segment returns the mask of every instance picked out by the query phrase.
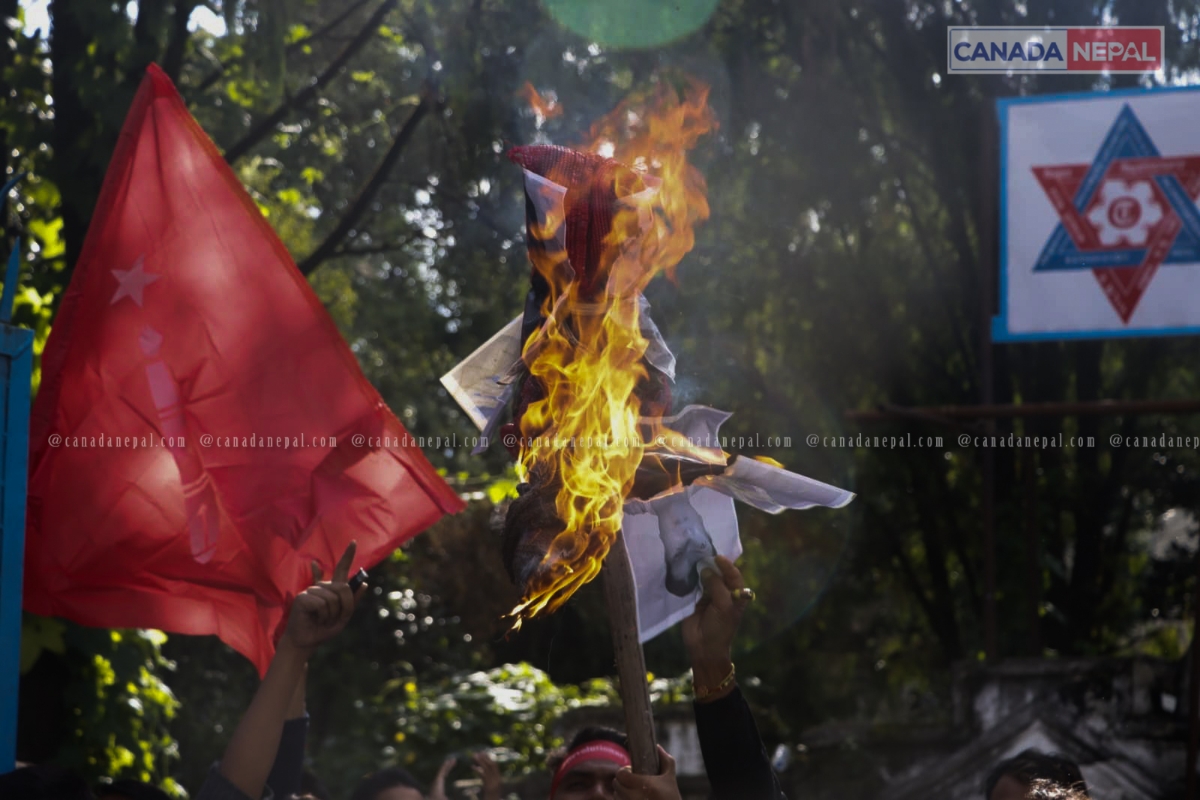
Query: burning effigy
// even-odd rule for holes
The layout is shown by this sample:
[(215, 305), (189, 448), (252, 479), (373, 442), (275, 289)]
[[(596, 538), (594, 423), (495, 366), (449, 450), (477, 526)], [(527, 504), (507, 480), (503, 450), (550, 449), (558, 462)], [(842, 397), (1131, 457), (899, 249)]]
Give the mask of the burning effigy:
[[(505, 515), (502, 535), (505, 565), (523, 597), (512, 613), (516, 623), (556, 610), (599, 572), (612, 545), (623, 530), (636, 574), (640, 637), (643, 642), (689, 613), (700, 591), (700, 571), (717, 555), (740, 556), (734, 498), (774, 513), (790, 508), (846, 505), (854, 495), (789, 472), (772, 463), (729, 454), (717, 445), (720, 425), (731, 415), (704, 406), (689, 406), (671, 415), (675, 359), (651, 317), (642, 291), (660, 274), (671, 275), (695, 242), (695, 226), (709, 216), (704, 177), (687, 158), (698, 141), (716, 127), (705, 85), (690, 81), (680, 89), (662, 83), (653, 93), (635, 96), (593, 126), (588, 143), (578, 149), (543, 144), (511, 148), (508, 156), (524, 173), (527, 249), (532, 272), (524, 312), (441, 380), (488, 439), (497, 434), (515, 460), (522, 482)], [(529, 89), (536, 109), (551, 107)]]

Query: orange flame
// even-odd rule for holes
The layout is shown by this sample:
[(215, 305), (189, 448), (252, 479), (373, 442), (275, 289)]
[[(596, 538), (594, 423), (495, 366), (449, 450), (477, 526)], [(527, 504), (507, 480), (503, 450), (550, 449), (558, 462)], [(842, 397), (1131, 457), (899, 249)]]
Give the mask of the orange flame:
[(543, 97), (530, 82), (526, 82), (519, 94), (528, 104), (535, 114), (536, 128), (541, 128), (544, 123), (559, 116), (563, 113), (563, 109), (556, 99)]
[[(548, 319), (543, 331), (528, 341), (524, 355), (532, 378), (539, 380), (546, 390), (546, 399), (530, 404), (521, 421), (522, 436), (539, 438), (541, 446), (525, 446), (519, 464), (526, 476), (537, 466), (554, 474), (560, 487), (555, 500), (557, 515), (564, 524), (512, 615), (520, 621), (558, 609), (575, 591), (595, 577), (622, 526), (623, 506), (648, 443), (654, 443), (658, 430), (651, 428), (648, 439), (634, 388), (647, 376), (642, 362), (648, 343), (641, 333), (639, 296), (658, 273), (671, 274), (695, 243), (694, 226), (709, 216), (704, 177), (687, 159), (701, 136), (716, 128), (715, 115), (707, 105), (708, 87), (693, 79), (680, 91), (665, 84), (631, 97), (594, 125), (582, 149), (611, 157), (629, 166), (649, 189), (616, 185), (619, 206), (600, 261), (609, 265), (607, 291), (587, 301), (579, 296), (579, 284), (561, 269), (565, 253), (534, 265), (552, 287), (542, 314)], [(546, 218), (533, 235), (551, 239), (565, 220)]]

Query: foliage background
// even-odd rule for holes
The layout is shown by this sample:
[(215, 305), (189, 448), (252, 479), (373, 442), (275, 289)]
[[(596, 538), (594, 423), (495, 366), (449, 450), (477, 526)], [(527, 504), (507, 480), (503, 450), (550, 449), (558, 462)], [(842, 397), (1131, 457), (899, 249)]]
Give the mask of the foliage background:
[[(508, 143), (541, 140), (570, 144), (629, 91), (681, 69), (710, 83), (721, 129), (697, 151), (713, 210), (676, 282), (651, 287), (654, 316), (681, 362), (676, 398), (732, 410), (731, 435), (790, 436), (795, 445), (763, 452), (804, 473), (860, 492), (846, 511), (742, 517), (748, 579), (774, 596), (749, 623), (738, 668), (760, 708), (768, 744), (799, 741), (810, 726), (843, 719), (878, 724), (949, 717), (949, 666), (981, 657), (983, 590), (978, 453), (957, 447), (953, 433), (912, 421), (861, 428), (843, 422), (847, 408), (973, 403), (980, 397), (981, 200), (989, 158), (979, 135), (992, 97), (1104, 87), (1095, 76), (944, 76), (946, 24), (1165, 24), (1169, 82), (1195, 81), (1200, 10), (1194, 0), (959, 0), (723, 0), (693, 33), (627, 50), (572, 31), (552, 15), (579, 3), (526, 0), (173, 0), (49, 2), (50, 30), (32, 30), (17, 0), (0, 1), (0, 170), (30, 172), (2, 220), (5, 240), (26, 240), (17, 321), (35, 328), (39, 353), (83, 238), (115, 138), (146, 63), (161, 63), (297, 259), (374, 383), (416, 436), (473, 433), (436, 379), (520, 311), (526, 280), (519, 173), (502, 156)], [(312, 665), (310, 688), (313, 769), (340, 792), (380, 763), (402, 763), (429, 777), (445, 751), (502, 740), (522, 757), (505, 762), (510, 773), (534, 768), (559, 735), (553, 723), (569, 707), (610, 697), (611, 652), (596, 590), (588, 589), (559, 614), (507, 639), (498, 620), (514, 599), (486, 526), (491, 504), (512, 484), (502, 452), (474, 459), (462, 448), (428, 453), (476, 503), (373, 571), (374, 591), (343, 642)], [(1160, 522), (1197, 512), (1197, 453), (1099, 448), (997, 453), (997, 525), (1001, 656), (1144, 655), (1178, 660), (1189, 646), (1194, 543), (1171, 544)], [(27, 618), (23, 639), (21, 752), (29, 760), (54, 758), (96, 777), (136, 776), (194, 790), (221, 749), (254, 687), (252, 670), (215, 641), (83, 629), (58, 621)], [(1031, 344), (995, 349), (997, 402), (1197, 397), (1196, 344), (1182, 339)], [(1000, 421), (1000, 435), (1198, 434), (1193, 415)], [(947, 446), (927, 449), (806, 448), (806, 435), (945, 435)], [(647, 647), (652, 672), (679, 676), (684, 668), (677, 631)], [(558, 98), (566, 113), (540, 126), (518, 95), (525, 81)]]

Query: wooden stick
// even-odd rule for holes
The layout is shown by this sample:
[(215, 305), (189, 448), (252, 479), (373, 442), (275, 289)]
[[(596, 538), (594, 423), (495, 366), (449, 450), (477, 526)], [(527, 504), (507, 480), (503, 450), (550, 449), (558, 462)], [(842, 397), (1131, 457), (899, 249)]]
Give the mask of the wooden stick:
[(614, 647), (620, 693), (624, 710), (632, 770), (636, 774), (657, 775), (659, 771), (658, 757), (643, 649), (639, 640), (636, 601), (636, 589), (632, 567), (623, 536), (620, 532), (610, 549), (602, 570), (603, 590)]

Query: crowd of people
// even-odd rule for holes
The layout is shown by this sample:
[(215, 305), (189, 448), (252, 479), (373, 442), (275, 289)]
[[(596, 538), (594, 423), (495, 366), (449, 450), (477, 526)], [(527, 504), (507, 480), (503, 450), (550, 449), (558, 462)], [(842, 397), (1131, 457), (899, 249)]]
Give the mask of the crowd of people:
[[(353, 590), (346, 578), (355, 552), (352, 544), (326, 582), (314, 564), (314, 583), (294, 600), (285, 630), (268, 671), (233, 734), (221, 760), (212, 767), (195, 800), (331, 800), (344, 795), (332, 793), (303, 766), (308, 723), (305, 700), (307, 662), (317, 648), (344, 630), (366, 586)], [(713, 800), (786, 800), (747, 703), (738, 687), (731, 652), (744, 607), (753, 598), (735, 565), (727, 559), (717, 558), (717, 570), (704, 572), (705, 595), (682, 627), (692, 669), (697, 734)], [(577, 732), (566, 747), (548, 759), (551, 781), (548, 800), (682, 800), (673, 757), (659, 746), (659, 773), (652, 776), (633, 774), (626, 735), (612, 728), (590, 727)], [(997, 766), (984, 787), (984, 800), (1085, 800), (1090, 797), (1078, 767), (1062, 759), (1028, 751)], [(0, 798), (7, 800), (170, 800), (162, 790), (139, 781), (119, 780), (94, 789), (73, 773), (51, 765), (31, 765), (0, 776)], [(427, 787), (403, 768), (389, 767), (365, 776), (349, 796), (349, 800), (446, 800), (446, 779), (458, 760), (449, 757)], [(479, 800), (502, 800), (503, 788), (499, 766), (485, 753), (475, 753), (471, 765), (483, 784)]]

